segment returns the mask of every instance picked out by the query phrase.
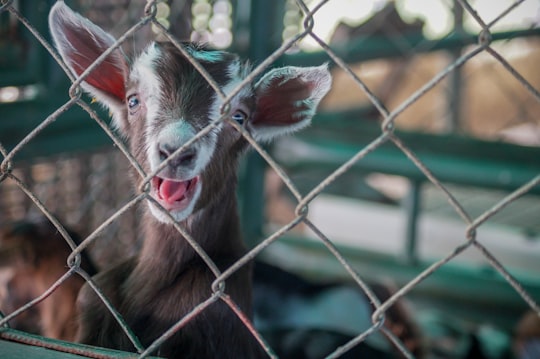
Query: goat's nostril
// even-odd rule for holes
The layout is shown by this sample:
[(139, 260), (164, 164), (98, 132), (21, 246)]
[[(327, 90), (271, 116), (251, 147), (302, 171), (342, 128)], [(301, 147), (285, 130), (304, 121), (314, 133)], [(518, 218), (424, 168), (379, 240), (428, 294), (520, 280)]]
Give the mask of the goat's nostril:
[(178, 157), (178, 162), (182, 165), (188, 165), (192, 163), (195, 159), (195, 155), (196, 155), (194, 150), (191, 150), (184, 153), (181, 153)]
[[(196, 157), (196, 150), (192, 148), (189, 148), (176, 155), (171, 159), (169, 161), (169, 165), (174, 167), (183, 166), (189, 166), (195, 161)], [(158, 150), (160, 161), (164, 161), (168, 159), (177, 149), (173, 149), (166, 145), (161, 145)]]
[(189, 149), (181, 153), (174, 157), (173, 162), (172, 161), (173, 166), (189, 166), (194, 162), (196, 155), (196, 154), (195, 150)]
[(174, 147), (167, 144), (159, 144), (158, 148), (160, 160), (163, 161), (167, 159), (173, 152), (174, 154), (175, 149), (177, 149), (177, 147)]
[(161, 150), (159, 150), (159, 157), (160, 161), (165, 161), (168, 157), (170, 155), (165, 152)]

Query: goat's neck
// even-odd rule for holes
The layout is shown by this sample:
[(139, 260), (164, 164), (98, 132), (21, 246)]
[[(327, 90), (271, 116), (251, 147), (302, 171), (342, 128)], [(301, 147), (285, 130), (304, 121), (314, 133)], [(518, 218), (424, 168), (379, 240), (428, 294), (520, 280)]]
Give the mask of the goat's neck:
[[(202, 248), (214, 260), (219, 263), (226, 257), (226, 261), (236, 259), (244, 253), (244, 247), (241, 238), (240, 225), (238, 216), (236, 195), (234, 190), (224, 190), (206, 207), (195, 212), (187, 219), (179, 224)], [(156, 284), (166, 285), (175, 279), (185, 268), (188, 263), (200, 257), (180, 232), (172, 225), (159, 222), (147, 211), (145, 221), (145, 237), (142, 250), (139, 257), (136, 270), (140, 274), (144, 273), (146, 279), (155, 276)], [(229, 178), (228, 188), (235, 188), (236, 178)]]

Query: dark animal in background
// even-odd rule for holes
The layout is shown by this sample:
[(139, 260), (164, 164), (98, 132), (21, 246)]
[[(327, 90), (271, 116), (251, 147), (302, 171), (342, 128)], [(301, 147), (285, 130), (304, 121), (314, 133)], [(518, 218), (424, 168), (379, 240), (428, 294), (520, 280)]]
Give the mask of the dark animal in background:
[[(339, 347), (344, 345), (372, 325), (371, 315), (375, 309), (367, 296), (354, 284), (337, 281), (322, 282), (309, 280), (273, 265), (256, 260), (254, 272), (254, 291), (255, 315), (258, 328), (280, 359), (312, 359), (325, 358)], [(423, 337), (412, 310), (404, 300), (400, 298), (385, 314), (385, 327), (401, 340), (407, 349), (418, 359), (424, 358)], [(404, 358), (403, 354), (380, 333), (378, 340), (372, 340), (373, 336), (350, 349), (340, 357), (344, 359), (361, 358), (391, 359)], [(371, 289), (380, 302), (384, 302), (396, 292), (392, 284), (368, 283)]]
[[(55, 282), (68, 271), (67, 259), (71, 252), (70, 248), (63, 237), (49, 221), (44, 219), (36, 222), (24, 221), (4, 225), (0, 230), (0, 309), (3, 313), (8, 314), (19, 308), (43, 293)], [(70, 277), (47, 298), (9, 321), (12, 328), (57, 339), (74, 341), (77, 330), (77, 316), (75, 308), (76, 298), (85, 280), (76, 274)], [(90, 275), (96, 274), (96, 270), (89, 258), (83, 253), (81, 265)], [(76, 233), (69, 232), (72, 239), (78, 241)]]
[[(130, 150), (146, 173), (153, 173), (162, 162), (169, 159), (168, 164), (150, 180), (150, 195), (160, 206), (149, 202), (149, 210), (144, 214), (145, 237), (141, 252), (134, 258), (99, 274), (95, 280), (122, 315), (144, 345), (148, 345), (199, 304), (210, 297), (214, 274), (171, 223), (172, 216), (201, 246), (221, 270), (227, 269), (245, 253), (237, 211), (236, 191), (238, 158), (249, 145), (229, 121), (222, 123), (178, 154), (177, 150), (208, 124), (220, 118), (221, 99), (182, 53), (170, 43), (151, 43), (138, 57), (128, 62), (121, 50), (115, 50), (85, 78), (82, 87), (112, 112), (114, 125), (129, 143)], [(330, 88), (331, 78), (325, 65), (305, 68), (287, 67), (270, 70), (256, 84), (245, 86), (230, 102), (230, 120), (238, 123), (258, 141), (268, 141), (278, 136), (298, 130), (308, 125), (320, 100)], [(255, 358), (261, 355), (259, 345), (226, 303), (217, 300), (162, 344), (157, 354), (166, 357), (201, 358)], [(75, 75), (80, 75), (115, 41), (109, 34), (71, 10), (62, 2), (58, 2), (51, 11), (49, 20), (54, 42), (62, 58)], [(132, 351), (133, 347), (110, 313), (89, 287), (84, 287), (79, 298), (81, 320), (78, 340), (85, 343)], [(208, 51), (195, 44), (184, 44), (185, 48), (206, 70), (226, 93), (230, 93), (250, 71), (250, 67), (235, 55), (219, 51)], [(252, 311), (251, 268), (245, 265), (226, 281), (226, 292), (249, 317)]]
[(514, 330), (513, 345), (513, 351), (516, 359), (531, 359), (540, 357), (540, 314), (532, 310), (525, 312), (518, 322)]

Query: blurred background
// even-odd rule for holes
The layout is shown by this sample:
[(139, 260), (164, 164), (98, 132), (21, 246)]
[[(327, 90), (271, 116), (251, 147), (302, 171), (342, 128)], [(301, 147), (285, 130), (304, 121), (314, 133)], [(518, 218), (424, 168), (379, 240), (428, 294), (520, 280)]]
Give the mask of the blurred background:
[[(301, 222), (265, 249), (257, 258), (314, 285), (337, 284), (350, 285), (351, 275), (322, 242), (319, 231), (332, 241), (362, 279), (392, 288), (386, 298), (440, 260), (451, 259), (402, 297), (409, 314), (418, 327), (427, 358), (500, 358), (520, 355), (514, 346), (520, 319), (531, 308), (488, 260), (492, 255), (538, 303), (540, 296), (540, 185), (535, 184), (501, 210), (495, 209), (508, 195), (538, 177), (540, 168), (540, 4), (537, 0), (513, 1), (472, 0), (464, 3), (452, 0), (419, 1), (415, 0), (342, 0), (316, 1), (188, 0), (156, 2), (156, 17), (178, 40), (204, 42), (214, 48), (236, 52), (256, 65), (286, 43), (290, 45), (272, 66), (316, 66), (328, 61), (333, 75), (333, 85), (308, 130), (268, 146), (268, 150), (302, 195), (312, 197), (308, 217), (318, 232)], [(20, 149), (12, 160), (12, 171), (61, 222), (85, 238), (132, 198), (129, 163), (103, 131), (82, 109), (71, 108)], [(0, 12), (0, 144), (9, 153), (24, 137), (68, 100), (69, 80), (47, 50), (10, 10)], [(239, 193), (246, 242), (252, 247), (296, 219), (299, 201), (273, 169), (253, 150), (242, 164)], [(101, 268), (136, 253), (140, 241), (137, 208), (122, 215), (91, 245), (90, 254)], [(66, 2), (115, 36), (120, 36), (144, 16), (145, 2), (112, 0)], [(42, 216), (41, 212), (15, 182), (0, 177), (0, 224)], [(389, 140), (354, 162), (348, 169), (334, 178), (335, 171), (374, 143), (386, 127), (389, 113), (394, 134), (431, 172), (445, 190), (428, 178), (399, 147)], [(48, 41), (47, 13), (54, 2), (17, 0), (12, 5)], [(360, 323), (335, 328), (343, 313), (335, 314), (332, 325), (323, 308), (317, 325), (298, 314), (297, 326), (328, 328), (352, 337), (360, 333)], [(473, 220), (487, 218), (476, 230), (476, 240), (489, 250), (489, 256), (473, 245), (454, 257), (450, 256), (468, 240), (468, 222), (450, 202), (447, 191)], [(123, 45), (125, 53), (135, 54), (151, 39), (163, 37), (155, 26), (145, 26)], [(329, 296), (329, 302), (348, 309), (348, 296)], [(310, 23), (304, 13), (315, 9), (311, 33), (300, 37)], [(260, 319), (261, 329), (270, 332), (275, 324)], [(371, 337), (373, 347), (386, 346)], [(103, 119), (109, 116), (96, 105)], [(330, 177), (329, 185), (319, 188)]]

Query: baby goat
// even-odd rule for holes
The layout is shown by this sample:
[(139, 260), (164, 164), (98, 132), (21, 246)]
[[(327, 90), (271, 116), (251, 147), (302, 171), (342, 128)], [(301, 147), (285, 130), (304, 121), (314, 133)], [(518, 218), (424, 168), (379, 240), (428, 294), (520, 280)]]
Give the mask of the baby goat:
[[(150, 202), (144, 218), (145, 229), (142, 249), (136, 257), (97, 276), (95, 280), (144, 345), (148, 345), (196, 306), (211, 296), (214, 274), (171, 223), (171, 216), (198, 242), (222, 272), (245, 254), (237, 211), (236, 188), (238, 159), (249, 144), (229, 121), (224, 121), (179, 154), (174, 152), (210, 123), (220, 118), (221, 99), (183, 54), (173, 44), (153, 42), (133, 61), (128, 61), (120, 49), (115, 50), (85, 78), (82, 87), (111, 111), (114, 125), (128, 141), (130, 150), (146, 173), (153, 173), (162, 162), (168, 159), (168, 164), (151, 179), (149, 194), (160, 205)], [(230, 120), (239, 123), (258, 141), (268, 141), (280, 135), (298, 130), (308, 125), (320, 100), (329, 90), (331, 78), (326, 66), (305, 68), (287, 67), (271, 70), (255, 84), (243, 88), (230, 103)], [(230, 308), (223, 301), (216, 301), (160, 346), (158, 354), (167, 357), (198, 358), (256, 358), (262, 356), (258, 344)], [(49, 19), (54, 42), (64, 61), (76, 76), (80, 75), (115, 41), (113, 37), (86, 19), (73, 12), (62, 2), (58, 2), (51, 11)], [(78, 339), (85, 343), (126, 350), (134, 349), (107, 309), (89, 288), (85, 287), (78, 298), (82, 316)], [(184, 48), (197, 60), (217, 83), (226, 95), (250, 72), (249, 66), (231, 53), (205, 50), (193, 44), (184, 44)], [(247, 315), (251, 316), (251, 268), (245, 266), (227, 279), (226, 292)]]

